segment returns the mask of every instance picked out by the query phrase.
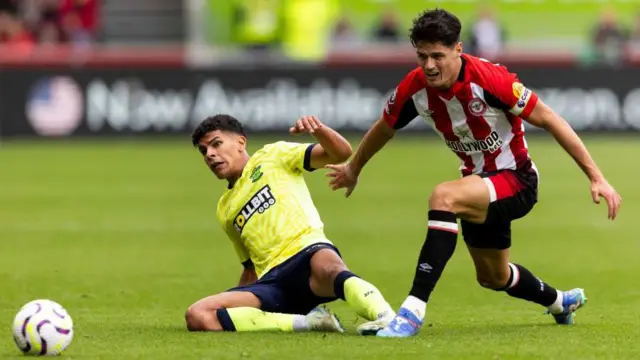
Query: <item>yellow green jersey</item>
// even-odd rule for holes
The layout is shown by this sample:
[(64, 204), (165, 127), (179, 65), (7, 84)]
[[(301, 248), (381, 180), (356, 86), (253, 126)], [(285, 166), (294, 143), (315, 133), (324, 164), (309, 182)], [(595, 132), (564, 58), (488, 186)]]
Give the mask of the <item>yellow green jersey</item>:
[(217, 217), (234, 246), (240, 261), (244, 263), (250, 260), (254, 265), (258, 278), (308, 246), (317, 243), (331, 243), (325, 236), (322, 222), (303, 177), (303, 172), (313, 170), (310, 166), (311, 151), (314, 145), (280, 141), (263, 147), (252, 155), (246, 165), (241, 176), (234, 185), (225, 191), (218, 202)]

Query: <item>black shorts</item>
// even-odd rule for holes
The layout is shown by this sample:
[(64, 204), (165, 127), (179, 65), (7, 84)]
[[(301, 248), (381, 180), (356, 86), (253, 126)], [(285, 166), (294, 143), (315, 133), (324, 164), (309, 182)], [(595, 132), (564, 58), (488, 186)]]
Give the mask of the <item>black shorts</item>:
[(462, 234), (467, 245), (476, 248), (499, 249), (508, 249), (511, 245), (511, 222), (524, 216), (529, 213), (537, 202), (538, 188), (538, 172), (530, 166), (523, 169), (513, 170), (504, 170), (496, 172), (480, 174), (489, 188), (491, 201), (489, 207), (486, 221), (482, 224), (475, 224), (461, 219)]
[(273, 312), (289, 314), (306, 314), (319, 305), (337, 300), (335, 297), (318, 297), (311, 291), (310, 284), (311, 269), (310, 262), (312, 257), (317, 251), (327, 248), (333, 250), (340, 256), (338, 249), (330, 244), (318, 243), (307, 247), (281, 264), (275, 267), (252, 284), (233, 288), (227, 291), (246, 291), (252, 293), (261, 300), (261, 310), (268, 312)]

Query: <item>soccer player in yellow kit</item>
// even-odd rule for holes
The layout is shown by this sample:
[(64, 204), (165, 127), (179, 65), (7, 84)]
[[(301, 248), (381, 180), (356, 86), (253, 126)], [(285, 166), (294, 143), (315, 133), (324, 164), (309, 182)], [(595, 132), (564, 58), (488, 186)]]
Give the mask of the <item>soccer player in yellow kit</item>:
[(344, 331), (336, 317), (319, 305), (339, 299), (345, 300), (359, 315), (370, 321), (390, 322), (396, 314), (376, 287), (349, 271), (338, 250), (324, 234), (323, 224), (303, 178), (303, 173), (347, 160), (353, 151), (350, 145), (340, 134), (321, 123), (316, 117), (302, 117), (289, 131), (293, 134), (309, 133), (316, 139), (315, 143), (276, 142), (265, 146), (250, 156), (246, 150), (247, 136), (240, 122), (230, 115), (218, 115), (205, 119), (192, 133), (192, 142), (204, 158), (205, 163), (218, 179), (227, 180), (228, 186), (218, 202), (217, 217), (232, 243), (244, 268), (238, 286), (229, 290), (203, 299), (190, 306), (186, 314), (187, 328), (192, 331), (319, 331), (340, 332)]

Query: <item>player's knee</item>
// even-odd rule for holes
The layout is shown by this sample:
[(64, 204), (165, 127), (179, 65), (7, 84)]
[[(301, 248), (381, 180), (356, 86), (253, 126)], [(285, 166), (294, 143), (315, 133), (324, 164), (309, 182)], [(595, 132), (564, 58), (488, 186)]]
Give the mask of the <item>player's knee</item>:
[(198, 304), (194, 304), (188, 308), (185, 314), (185, 320), (186, 326), (189, 331), (212, 331), (220, 329), (218, 322), (216, 313), (217, 309), (211, 308), (204, 308)]
[(311, 260), (312, 277), (321, 283), (325, 283), (332, 282), (339, 273), (349, 270), (344, 262), (333, 250), (327, 249), (323, 249), (314, 254)]
[(440, 184), (435, 188), (431, 194), (429, 201), (429, 207), (431, 210), (452, 211), (454, 207), (455, 201), (455, 194), (454, 190), (451, 185), (447, 184)]
[(330, 280), (331, 278), (334, 282), (338, 275), (344, 272), (348, 272), (349, 270), (345, 264), (343, 263), (339, 263), (341, 264), (334, 264), (331, 268), (329, 272)]
[(202, 331), (203, 329), (202, 322), (202, 316), (197, 309), (193, 307), (189, 307), (185, 313), (185, 320), (186, 326), (189, 331)]
[(322, 280), (322, 282), (331, 282), (341, 273), (349, 270), (343, 262), (334, 262), (326, 264), (322, 267), (322, 274), (320, 277)]
[(478, 274), (477, 277), (477, 283), (484, 288), (494, 290), (500, 290), (504, 289), (509, 279), (510, 278), (502, 276), (499, 274), (494, 274), (490, 275)]

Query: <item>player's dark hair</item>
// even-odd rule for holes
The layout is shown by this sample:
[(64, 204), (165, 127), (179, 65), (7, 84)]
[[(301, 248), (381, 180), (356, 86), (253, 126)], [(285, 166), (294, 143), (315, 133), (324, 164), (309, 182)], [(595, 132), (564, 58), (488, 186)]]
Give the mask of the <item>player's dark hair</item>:
[(418, 17), (413, 20), (413, 25), (410, 30), (410, 39), (413, 46), (416, 47), (418, 42), (432, 43), (441, 43), (446, 46), (451, 47), (458, 43), (460, 39), (462, 25), (458, 18), (453, 14), (445, 10), (436, 8), (436, 9), (422, 12)]
[(241, 123), (237, 119), (230, 115), (224, 114), (219, 114), (214, 116), (208, 117), (199, 124), (192, 134), (192, 142), (193, 146), (197, 146), (201, 139), (208, 133), (216, 130), (235, 133), (247, 137), (246, 133)]

